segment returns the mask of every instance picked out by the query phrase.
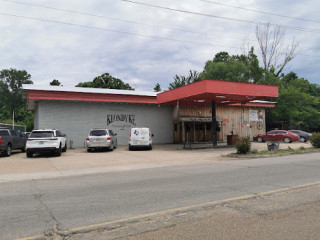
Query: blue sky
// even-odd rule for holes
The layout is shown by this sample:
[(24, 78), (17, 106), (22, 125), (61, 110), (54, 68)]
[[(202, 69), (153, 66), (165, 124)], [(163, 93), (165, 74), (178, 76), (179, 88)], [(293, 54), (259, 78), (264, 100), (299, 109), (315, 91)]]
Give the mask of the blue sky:
[[(187, 75), (190, 70), (202, 71), (206, 61), (212, 59), (217, 52), (226, 51), (230, 54), (241, 54), (241, 46), (244, 39), (249, 39), (249, 43), (255, 47), (256, 54), (261, 57), (255, 35), (255, 22), (261, 22), (302, 28), (303, 32), (287, 28), (285, 42), (289, 43), (294, 39), (299, 42), (298, 56), (284, 69), (285, 73), (293, 71), (313, 83), (320, 84), (319, 72), (320, 66), (320, 21), (319, 16), (320, 2), (308, 0), (304, 1), (295, 1), (217, 0), (206, 1), (200, 0), (133, 0), (137, 2), (211, 15), (211, 17), (150, 7), (119, 0), (58, 0), (54, 1), (44, 0), (26, 0), (22, 1), (0, 0), (0, 69), (12, 68), (28, 70), (35, 85), (48, 85), (53, 79), (57, 79), (65, 86), (75, 86), (78, 82), (91, 81), (95, 77), (107, 72), (129, 84), (138, 90), (152, 90), (156, 83), (160, 83), (163, 90), (167, 89), (176, 74)], [(261, 11), (295, 18), (282, 17), (261, 13)], [(228, 20), (224, 18), (235, 18), (246, 22)], [(249, 11), (231, 6), (240, 7), (257, 11)], [(217, 3), (231, 5), (223, 6)]]

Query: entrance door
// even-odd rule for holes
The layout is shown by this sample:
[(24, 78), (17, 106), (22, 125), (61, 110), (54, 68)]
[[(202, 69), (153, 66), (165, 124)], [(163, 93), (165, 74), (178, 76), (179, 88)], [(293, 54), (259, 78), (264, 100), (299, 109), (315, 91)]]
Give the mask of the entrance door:
[(205, 134), (205, 123), (194, 123), (195, 125), (195, 142), (204, 142), (206, 141)]
[(188, 142), (194, 142), (193, 135), (194, 137), (193, 130), (193, 124), (189, 122), (185, 122), (185, 141)]

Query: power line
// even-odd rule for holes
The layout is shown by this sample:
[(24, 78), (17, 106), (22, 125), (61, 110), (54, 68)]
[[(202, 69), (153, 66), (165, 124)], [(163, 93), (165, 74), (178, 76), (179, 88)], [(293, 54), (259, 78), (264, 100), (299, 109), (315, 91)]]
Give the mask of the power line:
[[(181, 39), (177, 39), (164, 37), (149, 35), (140, 34), (116, 30), (91, 26), (79, 24), (70, 23), (53, 20), (31, 17), (19, 15), (11, 14), (0, 12), (0, 16), (1, 15), (20, 18), (32, 20), (40, 21), (58, 24), (67, 25), (76, 27), (80, 27), (90, 29), (98, 30), (123, 34), (141, 37), (150, 38), (160, 40), (166, 40), (170, 41), (179, 42), (190, 44), (205, 45), (217, 47), (227, 48), (238, 49), (238, 47), (225, 46), (221, 45), (214, 44), (201, 42), (183, 40)], [(312, 55), (301, 54), (297, 54), (297, 55), (304, 56), (316, 57), (320, 57), (320, 56)]]
[[(237, 22), (254, 24), (257, 25), (257, 24), (262, 25), (267, 25), (267, 23), (259, 22), (248, 20), (239, 19), (227, 17), (225, 17), (209, 14), (198, 12), (189, 11), (180, 9), (165, 7), (162, 6), (145, 3), (129, 0), (119, 0), (121, 1), (136, 4), (145, 6), (150, 7), (162, 9), (172, 11), (183, 13), (207, 17), (220, 19)], [(281, 25), (289, 29), (294, 30), (307, 32), (320, 33), (320, 29), (316, 29), (300, 27), (289, 26), (287, 25)], [(277, 25), (275, 24), (269, 24), (272, 25)]]
[(320, 23), (320, 21), (310, 20), (302, 18), (288, 16), (274, 13), (263, 11), (252, 9), (250, 9), (238, 6), (231, 5), (223, 3), (213, 2), (215, 1), (203, 0), (198, 0), (200, 1), (210, 3), (212, 4), (224, 6), (234, 8), (257, 13), (261, 13), (263, 14), (275, 16), (285, 18), (297, 20), (308, 22), (316, 23)]
[(72, 26), (81, 27), (85, 28), (90, 29), (105, 31), (117, 33), (122, 34), (131, 35), (140, 37), (151, 38), (161, 40), (166, 40), (191, 44), (204, 45), (208, 45), (217, 47), (230, 48), (238, 49), (239, 48), (228, 46), (218, 45), (209, 43), (190, 41), (179, 39), (170, 38), (157, 36), (140, 34), (136, 33), (122, 31), (109, 29), (79, 24), (70, 23), (53, 20), (38, 18), (25, 16), (19, 15), (11, 14), (0, 12), (0, 15), (2, 15), (20, 18), (32, 20), (42, 21), (45, 22), (54, 23)]
[[(196, 34), (204, 34), (210, 36), (216, 36), (216, 34), (211, 34), (206, 32), (202, 32), (194, 31), (183, 29), (157, 25), (152, 24), (144, 23), (128, 20), (118, 18), (108, 17), (103, 15), (99, 15), (90, 13), (77, 11), (64, 9), (47, 6), (37, 4), (27, 3), (17, 1), (9, 0), (3, 0), (1, 1), (7, 2), (24, 5), (30, 6), (43, 8), (53, 10), (70, 13), (75, 14), (83, 15), (87, 16), (100, 18), (107, 19), (114, 21), (118, 21), (123, 22), (135, 24), (159, 28), (182, 32)], [(225, 37), (226, 38), (234, 39), (239, 40), (239, 38)], [(250, 42), (254, 42), (253, 40), (249, 40)]]
[[(205, 32), (200, 32), (183, 29), (169, 27), (150, 24), (133, 21), (130, 20), (126, 20), (118, 18), (114, 18), (90, 13), (77, 11), (64, 9), (47, 6), (37, 4), (27, 3), (11, 0), (1, 0), (3, 1), (18, 4), (31, 6), (49, 9), (59, 11), (82, 15), (107, 19), (115, 21), (125, 22), (147, 26), (155, 27), (177, 31), (195, 34), (203, 34), (211, 36), (216, 36), (216, 34), (212, 34)], [(239, 38), (225, 37), (226, 38), (239, 40)], [(247, 41), (251, 42), (255, 42), (256, 41), (250, 40)], [(201, 1), (207, 1), (205, 0), (198, 0)]]

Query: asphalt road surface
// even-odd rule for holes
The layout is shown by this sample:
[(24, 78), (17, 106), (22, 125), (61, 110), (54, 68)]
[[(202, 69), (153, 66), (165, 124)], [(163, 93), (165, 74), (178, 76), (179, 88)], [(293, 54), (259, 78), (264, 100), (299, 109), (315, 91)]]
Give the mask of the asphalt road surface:
[(13, 239), (54, 233), (58, 232), (83, 231), (93, 227), (99, 227), (98, 223), (112, 223), (121, 224), (117, 220), (129, 221), (147, 216), (146, 214), (163, 214), (170, 209), (182, 209), (186, 206), (199, 206), (204, 203), (235, 198), (241, 196), (271, 191), (278, 189), (320, 181), (320, 153), (293, 155), (271, 158), (214, 162), (210, 164), (179, 166), (100, 174), (96, 174), (63, 178), (37, 180), (13, 183), (0, 183), (0, 223), (1, 239)]

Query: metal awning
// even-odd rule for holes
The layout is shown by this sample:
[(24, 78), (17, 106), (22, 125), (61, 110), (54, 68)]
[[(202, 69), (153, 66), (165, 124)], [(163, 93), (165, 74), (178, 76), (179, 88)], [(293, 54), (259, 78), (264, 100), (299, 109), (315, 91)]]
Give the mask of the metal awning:
[(157, 95), (157, 104), (170, 104), (175, 105), (179, 102), (179, 105), (211, 105), (211, 102), (214, 101), (220, 105), (226, 105), (238, 103), (246, 103), (250, 101), (256, 100), (260, 100), (278, 97), (278, 86), (265, 85), (248, 83), (232, 82), (228, 81), (214, 80), (203, 80), (188, 85), (164, 92)]

